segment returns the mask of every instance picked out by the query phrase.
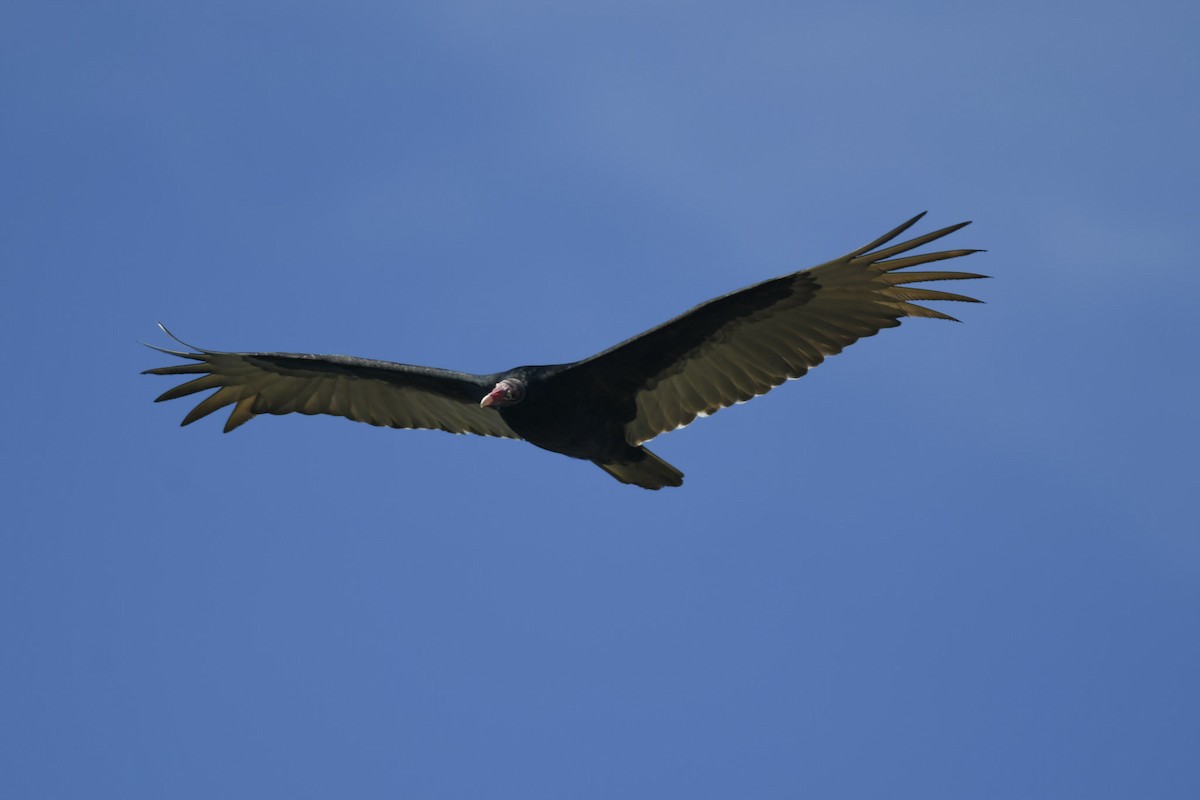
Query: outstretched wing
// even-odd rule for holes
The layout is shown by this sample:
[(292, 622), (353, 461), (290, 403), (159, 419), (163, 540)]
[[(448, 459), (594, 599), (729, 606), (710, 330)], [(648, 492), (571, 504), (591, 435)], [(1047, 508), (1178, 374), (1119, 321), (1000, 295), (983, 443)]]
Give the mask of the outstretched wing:
[(911, 302), (928, 300), (979, 301), (962, 295), (906, 286), (912, 283), (987, 277), (967, 272), (896, 272), (905, 268), (967, 255), (979, 251), (963, 249), (896, 257), (954, 232), (970, 223), (964, 222), (879, 250), (918, 221), (923, 213), (854, 252), (816, 267), (760, 283), (704, 303), (668, 322), (572, 366), (573, 377), (611, 393), (626, 410), (626, 440), (635, 445), (735, 403), (746, 401), (806, 372), (859, 339), (898, 325), (901, 317), (955, 318)]
[[(276, 353), (239, 353), (208, 350), (179, 342), (195, 352), (176, 351), (148, 345), (156, 350), (194, 362), (146, 370), (143, 374), (200, 376), (166, 391), (155, 400), (161, 402), (216, 388), (183, 418), (183, 426), (232, 404), (233, 408), (224, 427), (226, 433), (260, 414), (330, 414), (373, 425), (400, 428), (421, 428), (519, 439), (495, 409), (480, 408), (479, 402), (498, 378), (347, 356)], [(175, 337), (160, 324), (167, 336)]]

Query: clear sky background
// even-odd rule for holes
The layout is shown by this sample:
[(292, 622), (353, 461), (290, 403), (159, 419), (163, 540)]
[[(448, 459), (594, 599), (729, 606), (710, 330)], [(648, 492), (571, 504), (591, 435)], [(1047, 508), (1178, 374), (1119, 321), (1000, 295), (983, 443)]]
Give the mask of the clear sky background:
[[(0, 270), (4, 528), (0, 541), (0, 795), (9, 798), (1200, 798), (1200, 552), (1197, 390), (1200, 7), (1191, 2), (965, 3), (350, 2), (76, 3), (39, 0), (0, 8)], [(919, 232), (973, 218), (950, 246), (988, 248), (961, 265), (995, 277), (968, 287), (988, 305), (949, 307), (965, 324), (915, 320), (856, 345), (798, 382), (656, 441), (653, 449), (688, 474), (684, 488), (653, 493), (618, 484), (593, 466), (510, 441), (371, 428), (332, 418), (261, 418), (225, 437), (216, 417), (180, 430), (187, 403), (150, 403), (172, 381), (137, 373), (172, 361), (137, 344), (166, 342), (155, 322), (206, 348), (341, 353), (481, 372), (582, 358), (722, 292), (842, 255), (925, 208)]]

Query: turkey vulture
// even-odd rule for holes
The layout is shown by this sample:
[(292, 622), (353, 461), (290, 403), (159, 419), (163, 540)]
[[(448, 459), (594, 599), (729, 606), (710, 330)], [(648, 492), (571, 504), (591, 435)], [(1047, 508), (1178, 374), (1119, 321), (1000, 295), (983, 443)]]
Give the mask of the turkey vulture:
[(234, 406), (223, 430), (229, 432), (259, 414), (331, 414), (379, 426), (432, 429), (525, 440), (541, 448), (592, 462), (621, 482), (651, 489), (681, 485), (684, 474), (643, 447), (642, 443), (800, 376), (860, 338), (899, 324), (900, 317), (955, 318), (912, 302), (938, 300), (980, 302), (964, 295), (907, 286), (914, 283), (986, 277), (975, 273), (944, 271), (901, 272), (897, 270), (980, 252), (964, 249), (900, 256), (965, 227), (966, 221), (887, 247), (883, 246), (917, 223), (922, 213), (863, 247), (820, 266), (768, 280), (700, 304), (684, 314), (598, 354), (570, 364), (525, 366), (485, 376), (337, 355), (213, 351), (185, 344), (159, 324), (165, 334), (194, 352), (152, 348), (193, 362), (147, 370), (144, 374), (200, 376), (160, 394), (156, 403), (216, 388), (182, 419), (183, 426), (226, 406)]

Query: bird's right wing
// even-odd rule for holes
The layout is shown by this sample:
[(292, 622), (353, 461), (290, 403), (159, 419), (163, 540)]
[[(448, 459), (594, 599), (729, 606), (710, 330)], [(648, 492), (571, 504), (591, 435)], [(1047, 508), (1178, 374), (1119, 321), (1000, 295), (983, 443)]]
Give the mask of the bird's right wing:
[(193, 362), (146, 370), (143, 374), (170, 375), (195, 375), (199, 376), (161, 394), (156, 403), (211, 389), (217, 389), (184, 416), (183, 426), (232, 404), (233, 408), (223, 430), (227, 433), (259, 414), (330, 414), (378, 426), (428, 429), (519, 439), (495, 409), (481, 408), (478, 401), (495, 385), (493, 378), (424, 367), (335, 355), (318, 355), (279, 353), (239, 353), (208, 350), (184, 344), (195, 352), (176, 351), (149, 345), (155, 350)]
[(912, 283), (981, 278), (980, 274), (945, 271), (902, 272), (896, 270), (964, 256), (979, 251), (964, 249), (902, 255), (963, 228), (965, 222), (884, 247), (918, 221), (923, 213), (849, 254), (819, 266), (763, 282), (704, 303), (670, 321), (569, 367), (563, 374), (587, 386), (602, 387), (614, 398), (614, 407), (624, 408), (627, 441), (634, 446), (724, 408), (764, 393), (787, 380), (796, 378), (857, 340), (896, 325), (905, 316), (953, 319), (948, 314), (913, 303), (924, 300), (979, 301), (959, 294), (907, 286)]

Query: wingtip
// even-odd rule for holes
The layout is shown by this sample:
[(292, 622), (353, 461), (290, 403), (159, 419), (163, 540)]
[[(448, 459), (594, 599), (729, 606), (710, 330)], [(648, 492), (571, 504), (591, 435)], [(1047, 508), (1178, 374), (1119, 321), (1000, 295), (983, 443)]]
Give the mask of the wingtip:
[(160, 321), (156, 321), (157, 325), (163, 333), (176, 342), (192, 349), (199, 349), (183, 341), (176, 336)]
[(920, 221), (928, 214), (927, 210), (920, 212), (903, 223), (895, 229), (894, 235), (898, 235), (906, 231)]
[(160, 321), (155, 323), (163, 333), (171, 339), (181, 345), (193, 351), (192, 353), (183, 353), (144, 342), (138, 342), (146, 346), (157, 351), (176, 356), (194, 358), (199, 354), (209, 355), (219, 352), (200, 347), (186, 342), (174, 334)]
[(846, 258), (856, 258), (874, 250), (893, 240), (911, 228), (927, 214), (927, 211), (923, 211), (916, 215), (874, 240), (848, 254)]

